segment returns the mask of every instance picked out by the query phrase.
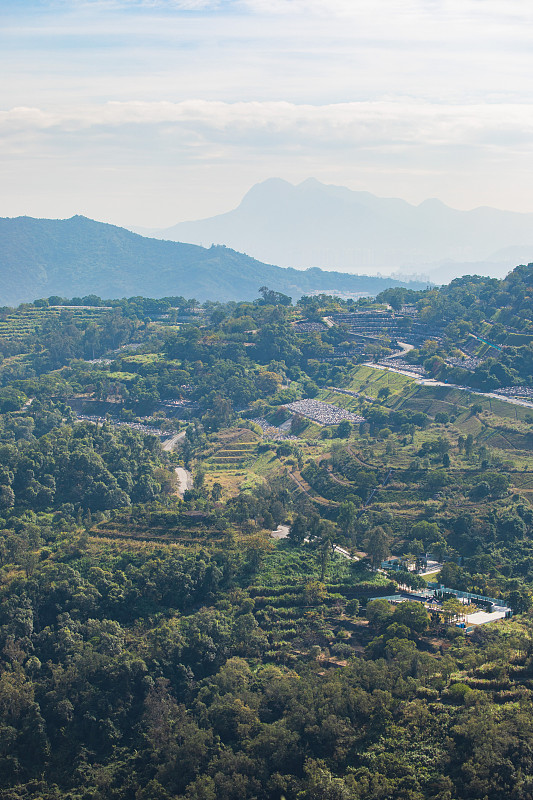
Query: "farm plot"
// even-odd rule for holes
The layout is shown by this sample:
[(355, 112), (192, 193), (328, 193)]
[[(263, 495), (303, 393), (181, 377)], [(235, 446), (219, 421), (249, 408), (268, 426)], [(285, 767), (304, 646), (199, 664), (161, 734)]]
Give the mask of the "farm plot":
[(80, 306), (64, 307), (66, 306), (42, 308), (30, 307), (22, 308), (13, 312), (0, 321), (0, 337), (9, 339), (22, 337), (33, 334), (42, 326), (46, 319), (55, 318), (66, 312), (78, 321), (95, 320), (111, 309), (106, 307), (84, 307)]
[(230, 437), (223, 436), (219, 437), (219, 445), (215, 451), (205, 460), (205, 466), (210, 470), (240, 469), (251, 462), (257, 455), (257, 446), (258, 440), (256, 434), (246, 429), (238, 431), (237, 435)]

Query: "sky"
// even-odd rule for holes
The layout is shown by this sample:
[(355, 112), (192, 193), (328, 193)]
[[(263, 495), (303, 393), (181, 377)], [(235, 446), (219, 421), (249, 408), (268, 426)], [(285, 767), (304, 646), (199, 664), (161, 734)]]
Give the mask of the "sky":
[(483, 205), (533, 213), (533, 2), (525, 0), (0, 0), (0, 216), (68, 217), (79, 214), (120, 225), (161, 227), (234, 209), (250, 186), (273, 176), (298, 183), (312, 176), (323, 182), (418, 203), (433, 196), (461, 210)]

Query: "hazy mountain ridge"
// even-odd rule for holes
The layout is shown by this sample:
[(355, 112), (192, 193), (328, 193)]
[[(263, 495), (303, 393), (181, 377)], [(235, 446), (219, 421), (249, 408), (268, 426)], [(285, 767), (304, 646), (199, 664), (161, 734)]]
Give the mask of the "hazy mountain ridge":
[(454, 210), (435, 198), (416, 206), (398, 198), (379, 198), (367, 192), (353, 191), (344, 187), (327, 186), (312, 178), (296, 186), (278, 178), (268, 180), (251, 188), (236, 209), (208, 219), (186, 222), (161, 230), (150, 230), (150, 235), (159, 238), (183, 240), (205, 245), (224, 244), (269, 262), (303, 268), (314, 266), (348, 272), (360, 271), (373, 273), (381, 271), (427, 274), (439, 282), (442, 265), (446, 267), (447, 280), (465, 272), (504, 276), (518, 261), (533, 261), (533, 215), (482, 207), (467, 211)]
[[(304, 271), (278, 267), (263, 263), (226, 247), (212, 247), (208, 249), (195, 245), (147, 238), (128, 230), (79, 216), (64, 220), (49, 220), (26, 217), (0, 218), (0, 276), (1, 280), (0, 305), (10, 305), (56, 294), (67, 297), (82, 296), (93, 293), (103, 297), (180, 295), (221, 301), (257, 298), (259, 286), (266, 285), (297, 298), (303, 294), (318, 291), (363, 292), (375, 294), (389, 286), (406, 284), (393, 279), (341, 274), (313, 269)], [(411, 288), (423, 288), (421, 283), (413, 283)]]

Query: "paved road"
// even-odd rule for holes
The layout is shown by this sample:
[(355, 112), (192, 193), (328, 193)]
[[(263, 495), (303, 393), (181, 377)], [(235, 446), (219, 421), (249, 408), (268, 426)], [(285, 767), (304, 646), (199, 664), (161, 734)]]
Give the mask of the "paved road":
[(177, 491), (180, 496), (183, 497), (184, 492), (193, 488), (193, 479), (191, 473), (187, 470), (181, 467), (176, 467), (175, 472), (177, 477), (178, 483)]
[(391, 359), (396, 358), (400, 358), (404, 356), (409, 352), (414, 349), (414, 345), (403, 342), (398, 341), (397, 343), (401, 349), (401, 353), (396, 353), (390, 356)]
[(427, 378), (423, 378), (413, 373), (397, 368), (367, 362), (362, 365), (375, 369), (378, 369), (404, 375), (413, 379), (415, 383), (425, 386), (435, 387), (439, 386), (456, 389), (485, 398), (490, 398), (516, 405), (522, 406), (528, 408), (533, 408), (533, 402), (511, 398), (496, 393), (486, 392), (481, 392), (475, 389), (450, 383), (446, 383), (432, 379)]
[(277, 529), (271, 532), (272, 538), (277, 539), (283, 539), (288, 537), (290, 529), (288, 525), (278, 525)]
[(185, 438), (186, 433), (187, 432), (183, 431), (179, 433), (164, 441), (161, 448), (165, 451), (171, 451), (175, 449), (181, 441)]
[(341, 547), (338, 545), (334, 545), (334, 552), (338, 553), (341, 556), (346, 558), (350, 560), (356, 561), (361, 560), (356, 556), (352, 556), (346, 549)]
[[(347, 560), (360, 561), (360, 556), (351, 555), (349, 551), (342, 547), (338, 545), (333, 545), (333, 551), (338, 554), (342, 557), (349, 559)], [(304, 538), (304, 543), (308, 544), (310, 541), (309, 537)]]

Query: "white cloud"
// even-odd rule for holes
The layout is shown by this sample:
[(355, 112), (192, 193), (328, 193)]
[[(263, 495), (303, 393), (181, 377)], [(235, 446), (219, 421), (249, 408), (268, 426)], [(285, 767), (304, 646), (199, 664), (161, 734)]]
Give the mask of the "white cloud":
[[(313, 175), (322, 180), (417, 201), (434, 194), (455, 205), (491, 204), (533, 210), (528, 175), (533, 169), (533, 70), (531, 47), (532, 2), (526, 0), (51, 0), (38, 3), (29, 15), (24, 4), (7, 3), (0, 32), (0, 71), (11, 76), (3, 87), (0, 111), (0, 179), (5, 190), (0, 213), (24, 212), (45, 215), (79, 210), (99, 218), (120, 206), (123, 221), (147, 222), (141, 198), (151, 192), (153, 216), (168, 214), (167, 223), (225, 210), (254, 182), (275, 175), (297, 182)], [(87, 196), (87, 204), (76, 203), (78, 196)]]
[(261, 147), (266, 138), (282, 146), (298, 144), (302, 149), (317, 146), (337, 146), (396, 147), (400, 145), (423, 145), (427, 147), (466, 146), (487, 146), (513, 149), (517, 144), (530, 142), (533, 135), (533, 110), (531, 105), (503, 103), (463, 105), (449, 105), (424, 102), (407, 98), (385, 101), (368, 101), (322, 105), (296, 104), (285, 102), (245, 102), (229, 103), (197, 99), (180, 102), (109, 102), (102, 105), (81, 106), (58, 111), (19, 107), (0, 113), (0, 136), (8, 137), (46, 132), (53, 135), (86, 131), (97, 127), (111, 131), (128, 126), (169, 126), (177, 131), (194, 132), (203, 140), (234, 142), (236, 146)]

